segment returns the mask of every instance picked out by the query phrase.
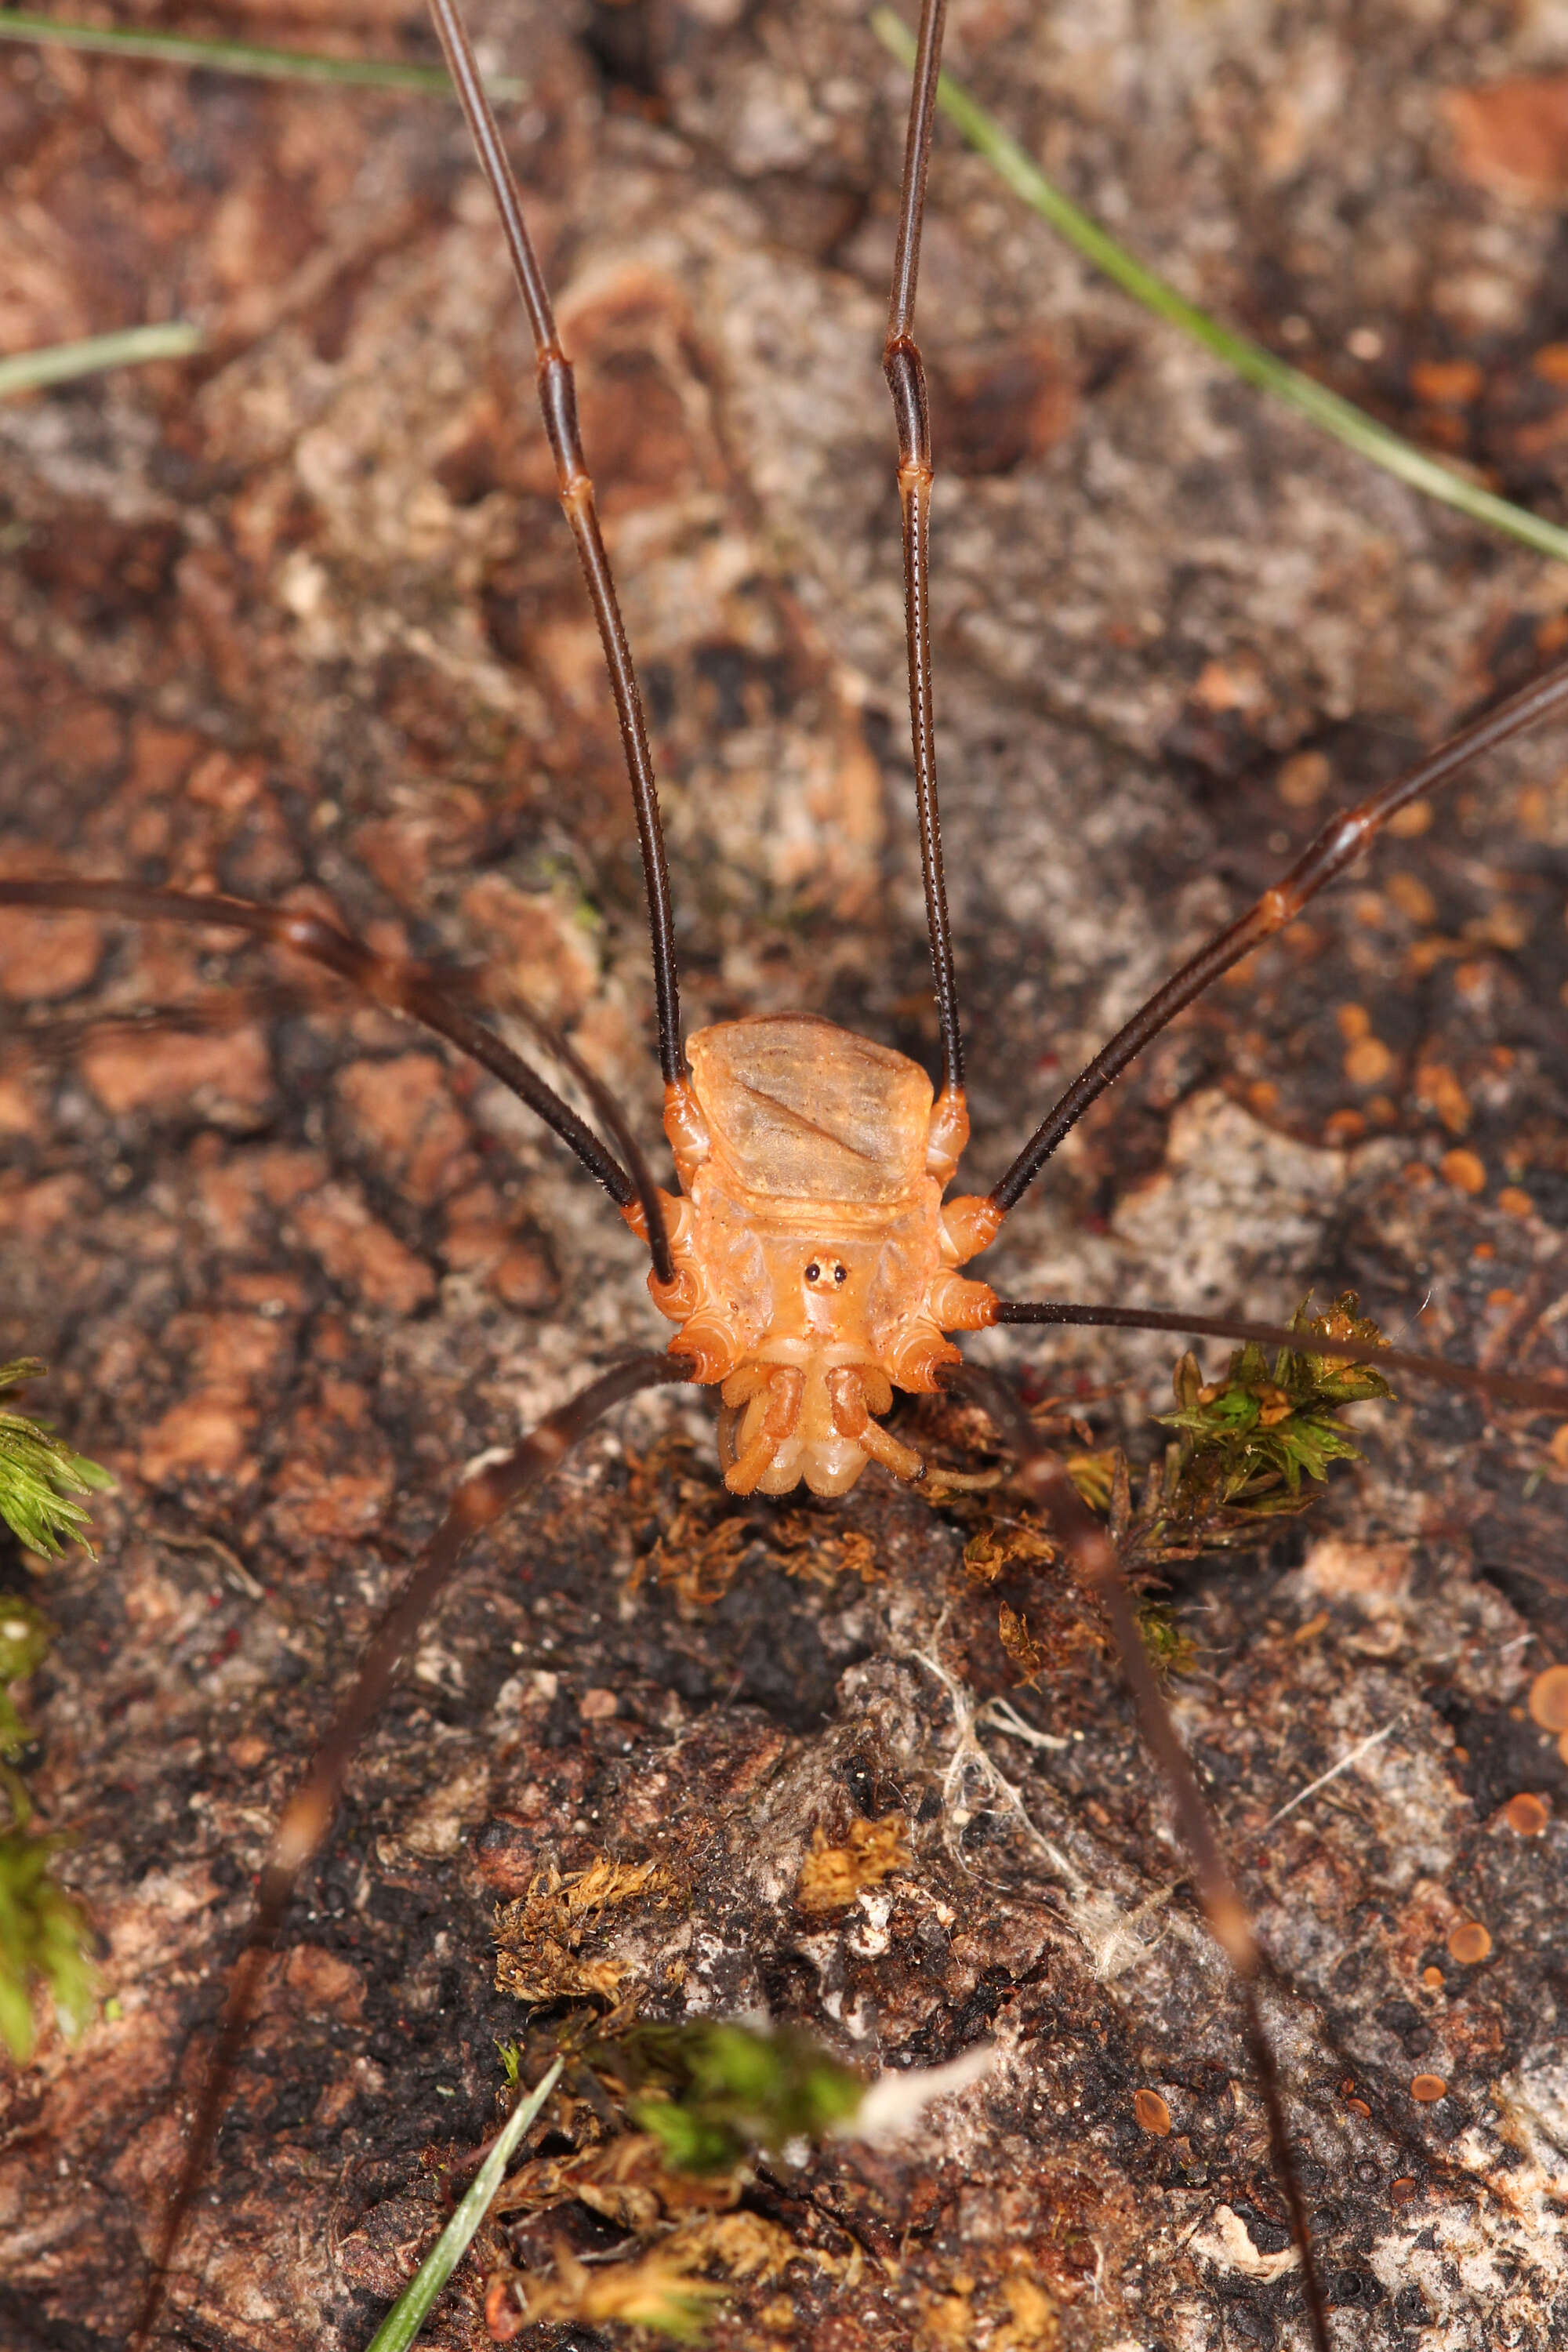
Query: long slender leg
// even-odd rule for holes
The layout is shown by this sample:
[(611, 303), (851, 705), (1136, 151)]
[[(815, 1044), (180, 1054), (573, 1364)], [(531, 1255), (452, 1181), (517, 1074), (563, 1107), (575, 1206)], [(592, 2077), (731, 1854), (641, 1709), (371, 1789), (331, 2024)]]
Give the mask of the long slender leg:
[(1143, 1737), (1165, 1779), (1193, 1864), (1205, 1919), (1230, 1963), (1241, 1990), (1250, 2053), (1268, 2118), (1271, 2152), (1285, 2194), (1294, 2236), (1300, 2253), (1310, 2326), (1316, 2352), (1331, 2352), (1326, 2314), (1298, 2170), (1288, 2129), (1276, 2061), (1262, 2016), (1258, 1982), (1267, 1965), (1229, 1869), (1191, 1766), (1147, 1657), (1114, 1545), (1077, 1494), (1062, 1461), (1043, 1444), (1017, 1397), (999, 1375), (965, 1363), (947, 1369), (942, 1385), (976, 1402), (1007, 1439), (1016, 1456), (1018, 1480), (1047, 1516), (1080, 1580), (1100, 1598), (1110, 1617), (1123, 1673), (1132, 1694)]
[(1173, 1310), (1057, 1302), (997, 1301), (993, 1320), (996, 1325), (1072, 1326), (1159, 1331), (1247, 1342), (1405, 1373), (1438, 1385), (1484, 1395), (1496, 1402), (1568, 1416), (1568, 1382), (1500, 1373), (1397, 1349), (1307, 1334), (1290, 1327), (1233, 1318), (1215, 1318)]
[(926, 379), (913, 328), (924, 198), (936, 105), (946, 0), (923, 0), (908, 130), (884, 369), (893, 399), (899, 440), (899, 482), (902, 513), (909, 685), (922, 871), (943, 1064), (942, 1091), (956, 1096), (963, 1085), (963, 1055), (940, 835), (931, 656), (929, 528), (933, 477)]
[(647, 897), (662, 1075), (667, 1087), (678, 1084), (684, 1075), (673, 918), (656, 783), (640, 694), (579, 434), (573, 371), (561, 347), (546, 285), (529, 235), (516, 184), (456, 0), (431, 0), (432, 16), (500, 220), (537, 352), (537, 383), (543, 423), (556, 467), (560, 498), (577, 547), (605, 656), (632, 790)]
[(227, 1993), (216, 2042), (177, 2180), (161, 2227), (155, 2258), (132, 2336), (132, 2352), (146, 2345), (164, 2299), (169, 2267), (221, 2126), (268, 1957), (272, 1952), (300, 1873), (321, 1847), (350, 1768), (420, 1629), (453, 1578), (471, 1540), (543, 1480), (604, 1414), (644, 1388), (684, 1381), (685, 1369), (668, 1357), (641, 1355), (611, 1370), (550, 1416), (504, 1459), (471, 1475), (457, 1488), (438, 1529), (371, 1638), (352, 1686), (341, 1703), (304, 1778), (285, 1805), (261, 1873), (253, 1917)]
[(1447, 782), (1477, 758), (1568, 704), (1567, 661), (1510, 697), (1367, 800), (1330, 820), (1289, 870), (1243, 915), (1217, 934), (1167, 981), (1096, 1055), (1062, 1095), (988, 1197), (1004, 1214), (1012, 1209), (1074, 1124), (1156, 1034), (1232, 965), (1294, 919), (1310, 898), (1350, 864), (1397, 811), (1420, 795)]
[(217, 895), (181, 893), (108, 881), (0, 878), (0, 904), (47, 909), (80, 909), (205, 928), (230, 926), (311, 959), (384, 1005), (442, 1036), (497, 1076), (553, 1130), (623, 1210), (637, 1201), (643, 1210), (655, 1271), (662, 1281), (673, 1278), (673, 1267), (658, 1188), (616, 1099), (569, 1045), (537, 1014), (519, 1004), (517, 1009), (545, 1045), (578, 1078), (626, 1156), (624, 1167), (552, 1088), (420, 965), (384, 955), (316, 915)]

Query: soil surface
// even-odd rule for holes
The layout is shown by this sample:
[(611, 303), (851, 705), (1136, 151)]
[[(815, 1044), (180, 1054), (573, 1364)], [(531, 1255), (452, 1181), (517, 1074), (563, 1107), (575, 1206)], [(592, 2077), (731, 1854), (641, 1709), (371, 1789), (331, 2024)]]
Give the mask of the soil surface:
[[(807, 2029), (867, 2072), (936, 2064), (988, 2042), (993, 2069), (910, 2137), (765, 2162), (731, 2219), (716, 2347), (1120, 2347), (1121, 2352), (1305, 2344), (1301, 2292), (1231, 1989), (1100, 1628), (1003, 1488), (944, 1503), (869, 1475), (843, 1505), (736, 1503), (699, 1402), (655, 1395), (609, 1424), (477, 1551), (356, 1768), (327, 1853), (308, 1873), (265, 1998), (207, 2189), (177, 2260), (167, 2345), (360, 2347), (495, 2126), (509, 2037), (532, 2074), (568, 2012), (635, 1998), (646, 2017), (762, 2014)], [(611, 712), (501, 247), (455, 106), (9, 47), (0, 60), (6, 350), (183, 316), (208, 335), (198, 359), (89, 380), (0, 407), (0, 861), (316, 905), (561, 1024), (658, 1142), (658, 1087), (636, 838)], [(42, 1812), (100, 1937), (108, 2008), (0, 2089), (0, 2341), (28, 2352), (105, 2352), (124, 2339), (268, 1828), (377, 1612), (463, 1466), (506, 1444), (628, 1345), (662, 1345), (637, 1253), (609, 1203), (496, 1084), (281, 956), (236, 950), (231, 934), (8, 917), (0, 936), (0, 1353), (46, 1357), (34, 1402), (120, 1481), (98, 1513), (101, 1558), (5, 1571), (60, 1629), (24, 1695)], [(931, 184), (920, 327), (934, 383), (937, 697), (949, 871), (983, 1190), (1074, 1070), (1205, 932), (1248, 900), (1310, 833), (1568, 640), (1568, 572), (1401, 488), (1236, 382), (1079, 264), (943, 125)], [(476, 11), (487, 64), (526, 83), (504, 121), (579, 381), (589, 456), (644, 677), (677, 889), (687, 1029), (747, 1011), (807, 1007), (935, 1061), (910, 795), (892, 428), (879, 362), (906, 79), (847, 0), (486, 5)], [(1269, 1998), (1338, 2346), (1560, 2346), (1568, 2333), (1567, 1769), (1524, 1708), (1532, 1677), (1568, 1654), (1567, 1452), (1550, 1423), (1412, 1388), (1367, 1412), (1365, 1460), (1273, 1547), (1176, 1574), (1172, 1608), (1193, 1647), (1172, 1696), (1277, 1973)], [(1467, 776), (1164, 1036), (1074, 1134), (978, 1270), (1011, 1296), (1146, 1301), (1285, 1316), (1353, 1286), (1392, 1337), (1505, 1366), (1568, 1366), (1568, 742), (1560, 728)], [(1560, 15), (1444, 1), (952, 8), (950, 58), (1014, 136), (1140, 256), (1230, 322), (1510, 496), (1568, 521), (1568, 189)], [(992, 1335), (975, 1353), (1149, 1456), (1174, 1343)], [(608, 2278), (619, 2224), (568, 2195), (493, 2225), (428, 2330), (450, 2347), (488, 2343), (486, 2267), (550, 2274), (562, 2245)], [(216, 17), (147, 6), (149, 23), (428, 61), (426, 28), (390, 0)], [(574, 1950), (515, 1911), (497, 1986), (496, 1914), (549, 1882), (607, 1862), (625, 1874)], [(891, 1874), (812, 1912), (796, 1898), (813, 1844), (855, 1853), (897, 1816)], [(896, 1425), (952, 1465), (995, 1461), (984, 1423), (907, 1406)], [(997, 1636), (1003, 1600), (1026, 1612), (1049, 1663), (1029, 1688)], [(563, 2317), (521, 2341), (588, 2352), (626, 2329)], [(586, 2090), (532, 2149), (592, 2139)], [(1479, 1920), (1489, 1957), (1456, 1961), (1448, 1939)]]

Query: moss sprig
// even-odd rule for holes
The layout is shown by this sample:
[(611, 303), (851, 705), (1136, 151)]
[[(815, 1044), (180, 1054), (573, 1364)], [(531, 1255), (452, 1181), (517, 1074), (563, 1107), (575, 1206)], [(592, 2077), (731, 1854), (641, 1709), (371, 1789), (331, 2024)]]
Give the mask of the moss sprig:
[[(29, 2063), (36, 2045), (34, 1996), (41, 1984), (68, 2032), (80, 2032), (94, 2011), (96, 1994), (89, 1922), (80, 1904), (52, 1875), (51, 1864), (67, 1841), (33, 1826), (33, 1804), (19, 1765), (32, 1736), (10, 1690), (37, 1669), (49, 1649), (53, 1630), (43, 1612), (20, 1595), (0, 1593), (0, 2040), (18, 2066)], [(69, 1542), (92, 1551), (86, 1534), (88, 1513), (73, 1496), (111, 1487), (110, 1475), (68, 1446), (46, 1426), (15, 1411), (0, 1408), (0, 1517), (30, 1551), (57, 1559)], [(0, 1366), (0, 1398), (42, 1375), (45, 1366), (26, 1357)]]
[[(47, 1559), (60, 1559), (68, 1544), (76, 1543), (93, 1555), (87, 1533), (90, 1515), (74, 1496), (112, 1488), (114, 1479), (101, 1466), (73, 1451), (44, 1423), (0, 1405), (0, 1517), (26, 1549)], [(0, 1398), (44, 1374), (46, 1368), (37, 1359), (23, 1358), (0, 1366)]]
[(28, 2064), (37, 2043), (32, 1990), (44, 1984), (67, 2031), (74, 2036), (90, 2021), (96, 2005), (96, 1977), (90, 1958), (91, 1932), (83, 1906), (50, 1874), (50, 1864), (63, 1841), (22, 1826), (0, 1834), (0, 2038), (18, 2066)]
[(1195, 1355), (1184, 1354), (1173, 1370), (1176, 1411), (1158, 1418), (1176, 1434), (1146, 1475), (1135, 1501), (1131, 1474), (1120, 1465), (1110, 1499), (1111, 1531), (1130, 1572), (1205, 1551), (1258, 1543), (1270, 1522), (1308, 1509), (1335, 1461), (1359, 1458), (1357, 1433), (1340, 1416), (1347, 1405), (1392, 1396), (1393, 1391), (1371, 1360), (1358, 1364), (1315, 1355), (1310, 1344), (1313, 1336), (1366, 1342), (1370, 1360), (1384, 1342), (1376, 1323), (1360, 1316), (1357, 1294), (1346, 1291), (1324, 1315), (1312, 1317), (1305, 1302), (1292, 1320), (1303, 1344), (1270, 1353), (1253, 1342), (1233, 1351), (1226, 1373), (1206, 1382)]
[(68, 2032), (78, 2033), (93, 2014), (96, 1997), (89, 1923), (81, 1905), (51, 1876), (50, 1864), (67, 1841), (32, 1827), (33, 1806), (18, 1764), (31, 1736), (7, 1685), (34, 1672), (47, 1651), (52, 1631), (42, 1612), (24, 1598), (0, 1594), (0, 1806), (10, 1817), (0, 1829), (0, 2040), (18, 2065), (29, 2063), (37, 2042), (33, 2000), (36, 1987), (45, 1986)]
[(637, 2026), (614, 2049), (616, 2067), (635, 2078), (631, 2113), (637, 2126), (658, 2140), (666, 2162), (676, 2169), (701, 2174), (729, 2170), (759, 2147), (776, 2153), (791, 2139), (815, 2140), (856, 2113), (866, 2093), (866, 2082), (809, 2038), (783, 2028), (763, 2032), (734, 2023), (705, 2021), (678, 2027)]

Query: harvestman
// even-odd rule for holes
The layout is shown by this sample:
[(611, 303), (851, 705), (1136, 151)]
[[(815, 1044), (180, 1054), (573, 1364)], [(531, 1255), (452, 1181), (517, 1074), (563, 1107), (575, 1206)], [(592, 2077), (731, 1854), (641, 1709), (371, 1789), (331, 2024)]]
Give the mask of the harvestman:
[[(577, 1078), (610, 1142), (421, 967), (386, 958), (321, 918), (229, 898), (68, 879), (0, 880), (0, 903), (237, 929), (297, 951), (469, 1055), (537, 1112), (603, 1187), (649, 1252), (653, 1302), (678, 1328), (666, 1353), (618, 1364), (548, 1418), (504, 1459), (463, 1481), (430, 1545), (372, 1639), (351, 1692), (279, 1824), (137, 2329), (140, 2340), (155, 2324), (169, 2263), (212, 2148), (267, 1961), (300, 1872), (325, 1839), (349, 1764), (419, 1630), (474, 1537), (540, 1483), (599, 1418), (642, 1388), (688, 1381), (720, 1390), (720, 1461), (731, 1492), (844, 1494), (872, 1461), (902, 1481), (923, 1476), (921, 1457), (882, 1425), (895, 1391), (961, 1391), (985, 1410), (1016, 1451), (1018, 1480), (1048, 1517), (1079, 1576), (1104, 1602), (1146, 1738), (1169, 1783), (1210, 1927), (1240, 1981), (1274, 2154), (1300, 2248), (1312, 2341), (1329, 2352), (1324, 2305), (1256, 1989), (1264, 1963), (1142, 1643), (1114, 1549), (1003, 1381), (963, 1361), (950, 1335), (1003, 1323), (1115, 1326), (1299, 1347), (1300, 1336), (1279, 1327), (1133, 1307), (1007, 1300), (957, 1270), (983, 1253), (1074, 1123), (1171, 1019), (1345, 869), (1395, 812), (1568, 701), (1568, 664), (1513, 696), (1361, 805), (1332, 819), (1279, 882), (1175, 973), (1074, 1079), (989, 1192), (944, 1199), (968, 1138), (963, 1048), (940, 842), (931, 685), (928, 540), (933, 474), (924, 374), (913, 324), (925, 183), (934, 117), (945, 0), (925, 0), (916, 62), (884, 364), (897, 416), (910, 709), (921, 860), (942, 1050), (940, 1091), (912, 1061), (811, 1015), (752, 1016), (682, 1037), (669, 887), (643, 709), (578, 433), (573, 382), (498, 129), (454, 0), (431, 0), (435, 19), (501, 221), (535, 344), (542, 417), (604, 647), (632, 790), (647, 885), (665, 1118), (680, 1191), (657, 1186), (616, 1104), (561, 1039), (533, 1020), (541, 1042)], [(1568, 1390), (1383, 1349), (1380, 1365), (1532, 1409), (1568, 1412)], [(1314, 1353), (1355, 1361), (1366, 1344), (1313, 1339)]]

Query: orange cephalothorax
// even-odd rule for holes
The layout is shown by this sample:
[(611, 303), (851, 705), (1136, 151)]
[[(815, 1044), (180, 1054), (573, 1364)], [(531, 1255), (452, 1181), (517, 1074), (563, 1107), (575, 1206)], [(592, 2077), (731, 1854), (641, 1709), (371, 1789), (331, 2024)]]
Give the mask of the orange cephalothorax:
[(878, 1426), (893, 1390), (931, 1390), (939, 1366), (957, 1356), (944, 1331), (979, 1328), (993, 1319), (994, 1293), (953, 1270), (994, 1239), (1002, 1217), (985, 1199), (941, 1200), (968, 1135), (963, 1096), (946, 1093), (935, 1106), (927, 1075), (905, 1057), (809, 1014), (754, 1017), (699, 1031), (687, 1045), (691, 1078), (667, 1090), (666, 1124), (686, 1198), (667, 1202), (676, 1278), (649, 1286), (659, 1309), (681, 1326), (669, 1351), (690, 1359), (696, 1380), (722, 1385), (721, 1457), (731, 1491), (786, 1493), (803, 1478), (818, 1494), (844, 1493), (873, 1457), (901, 1476), (919, 1475), (920, 1458)]

